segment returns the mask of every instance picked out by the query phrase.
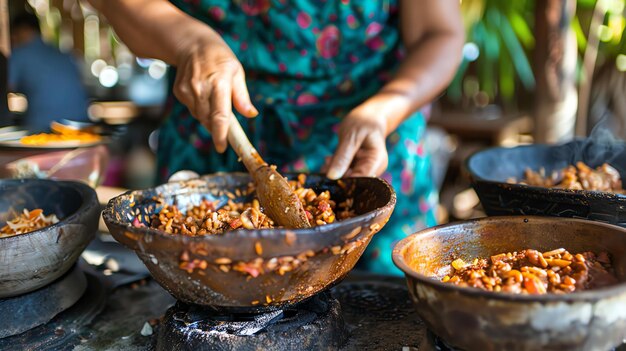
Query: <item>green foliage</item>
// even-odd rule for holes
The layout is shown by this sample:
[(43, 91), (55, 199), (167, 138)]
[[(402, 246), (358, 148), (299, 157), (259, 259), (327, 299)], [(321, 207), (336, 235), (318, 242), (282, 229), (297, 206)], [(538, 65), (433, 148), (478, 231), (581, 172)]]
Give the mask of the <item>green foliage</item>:
[[(461, 6), (466, 28), (467, 42), (475, 44), (479, 50), (479, 55), (475, 61), (469, 62), (465, 57), (448, 89), (448, 98), (457, 104), (463, 97), (473, 99), (475, 94), (486, 94), (491, 102), (499, 100), (505, 104), (509, 104), (514, 101), (520, 87), (527, 91), (532, 91), (536, 83), (531, 66), (530, 58), (535, 44), (534, 29), (534, 5), (536, 0), (462, 0)], [(598, 1), (604, 1), (603, 5), (607, 12), (603, 27), (594, 29), (600, 36), (599, 62), (616, 59), (618, 55), (626, 53), (626, 41), (623, 34), (626, 23), (623, 14), (626, 0), (577, 0), (577, 13), (572, 22), (572, 28), (575, 32), (581, 57), (587, 46), (589, 22)], [(465, 84), (469, 81), (478, 83), (478, 88), (473, 84)]]

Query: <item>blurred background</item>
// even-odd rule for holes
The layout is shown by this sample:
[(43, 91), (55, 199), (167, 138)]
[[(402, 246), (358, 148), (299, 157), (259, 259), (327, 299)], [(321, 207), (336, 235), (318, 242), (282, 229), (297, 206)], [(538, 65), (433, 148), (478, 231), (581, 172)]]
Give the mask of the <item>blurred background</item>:
[[(498, 145), (511, 146), (534, 142), (549, 143), (566, 141), (576, 136), (588, 136), (599, 123), (621, 139), (626, 136), (626, 43), (623, 35), (625, 24), (625, 0), (461, 0), (467, 35), (462, 64), (446, 92), (427, 109), (429, 120), (428, 145), (435, 158), (433, 171), (440, 187), (441, 198), (440, 221), (479, 216), (478, 201), (464, 174), (463, 162), (468, 155), (484, 147)], [(10, 21), (26, 11), (33, 11), (39, 20), (43, 40), (75, 58), (89, 98), (89, 119), (93, 122), (124, 128), (117, 140), (107, 146), (107, 159), (94, 184), (126, 188), (140, 188), (154, 185), (156, 135), (166, 97), (168, 66), (161, 61), (135, 57), (100, 16), (81, 0), (0, 0), (0, 93), (9, 98), (0, 100), (0, 119), (4, 125), (18, 124), (28, 108), (28, 97), (8, 89), (6, 76), (10, 45), (8, 31)]]

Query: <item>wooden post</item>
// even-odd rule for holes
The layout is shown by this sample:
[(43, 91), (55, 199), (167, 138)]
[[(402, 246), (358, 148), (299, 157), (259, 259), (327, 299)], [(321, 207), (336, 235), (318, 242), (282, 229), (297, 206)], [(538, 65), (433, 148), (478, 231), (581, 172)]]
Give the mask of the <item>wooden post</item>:
[(6, 0), (0, 0), (0, 127), (8, 125), (11, 123), (7, 97), (8, 93), (8, 58), (10, 54), (10, 43), (9, 24), (8, 5)]
[(570, 26), (576, 7), (576, 0), (537, 0), (535, 12), (535, 34), (536, 38), (535, 59), (535, 70), (537, 85), (535, 95), (535, 141), (541, 143), (554, 143), (568, 140), (574, 136), (578, 98), (575, 79), (577, 52), (576, 38)]

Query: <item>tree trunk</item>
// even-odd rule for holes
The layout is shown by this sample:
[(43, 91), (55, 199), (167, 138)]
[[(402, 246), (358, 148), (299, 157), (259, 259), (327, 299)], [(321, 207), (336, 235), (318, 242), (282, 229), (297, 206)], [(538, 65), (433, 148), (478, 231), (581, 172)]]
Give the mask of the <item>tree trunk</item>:
[(577, 45), (575, 36), (570, 25), (575, 12), (576, 0), (571, 0), (536, 0), (535, 19), (536, 47), (535, 52), (535, 70), (537, 85), (535, 94), (535, 141), (541, 143), (552, 143), (566, 141), (573, 137), (575, 124), (578, 98), (575, 79), (577, 55)]
[(11, 121), (8, 106), (7, 93), (8, 95), (8, 57), (10, 53), (10, 46), (9, 23), (7, 0), (0, 0), (0, 127), (9, 125)]

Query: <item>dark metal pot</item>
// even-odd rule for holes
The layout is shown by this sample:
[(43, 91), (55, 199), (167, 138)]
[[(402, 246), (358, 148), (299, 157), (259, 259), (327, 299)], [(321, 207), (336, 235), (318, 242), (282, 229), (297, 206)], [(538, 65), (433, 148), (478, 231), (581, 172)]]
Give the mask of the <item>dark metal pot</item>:
[[(583, 220), (542, 217), (495, 217), (451, 224), (424, 230), (408, 237), (397, 244), (393, 252), (394, 263), (405, 273), (410, 293), (419, 315), (431, 330), (453, 347), (470, 350), (608, 350), (622, 343), (626, 334), (626, 230), (616, 226)], [(562, 295), (518, 295), (485, 291), (441, 282), (442, 269), (458, 258), (470, 261), (474, 258), (531, 248), (544, 251), (563, 247), (571, 252), (594, 251), (608, 251), (612, 256), (614, 268), (620, 284), (611, 287)]]
[(31, 210), (39, 207), (47, 214), (54, 214), (61, 220), (53, 225), (28, 233), (4, 238), (0, 238), (0, 298), (15, 296), (35, 290), (50, 283), (65, 273), (71, 268), (87, 245), (94, 237), (97, 229), (100, 210), (96, 192), (86, 184), (72, 181), (59, 181), (35, 179), (25, 179), (23, 180), (0, 180), (0, 226), (6, 224), (9, 210), (21, 211), (25, 208)]
[[(345, 187), (322, 176), (308, 175), (306, 186), (317, 190), (328, 189), (337, 202), (353, 196), (357, 217), (314, 228), (293, 230), (286, 229), (236, 230), (225, 234), (193, 237), (169, 234), (143, 226), (139, 227), (132, 224), (140, 210), (142, 224), (147, 224), (145, 215), (151, 216), (155, 211), (154, 196), (162, 197), (169, 203), (176, 202), (182, 210), (205, 199), (227, 201), (226, 192), (235, 193), (246, 190), (251, 180), (246, 173), (231, 173), (206, 176), (196, 180), (164, 184), (155, 188), (127, 193), (111, 200), (103, 214), (105, 222), (115, 239), (134, 250), (160, 284), (179, 300), (231, 312), (257, 312), (270, 310), (302, 301), (338, 283), (354, 266), (374, 234), (383, 227), (391, 214), (396, 201), (394, 190), (384, 180), (376, 178), (356, 178), (344, 179)], [(272, 258), (301, 256), (306, 252), (310, 253), (297, 268), (283, 273), (267, 268)], [(252, 262), (256, 260), (264, 266), (265, 271), (256, 277), (232, 270), (233, 266), (241, 262)], [(181, 263), (195, 260), (207, 262), (205, 269), (181, 270)]]
[(532, 145), (509, 148), (491, 148), (474, 154), (467, 160), (466, 165), (471, 177), (472, 184), (478, 195), (485, 211), (489, 216), (502, 215), (543, 215), (561, 217), (582, 218), (614, 224), (626, 227), (626, 196), (612, 193), (546, 188), (506, 183), (511, 178), (522, 179), (527, 168), (537, 171), (543, 166), (548, 174), (562, 169), (581, 160), (593, 168), (607, 162), (619, 171), (622, 177), (626, 182), (626, 144), (621, 142), (608, 144), (586, 140), (577, 140), (563, 145)]

